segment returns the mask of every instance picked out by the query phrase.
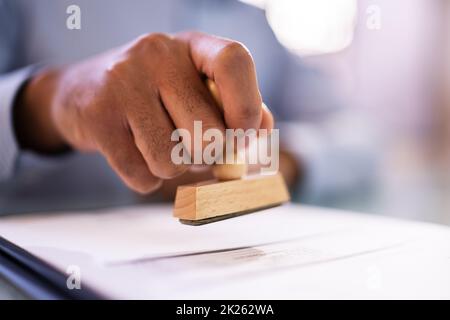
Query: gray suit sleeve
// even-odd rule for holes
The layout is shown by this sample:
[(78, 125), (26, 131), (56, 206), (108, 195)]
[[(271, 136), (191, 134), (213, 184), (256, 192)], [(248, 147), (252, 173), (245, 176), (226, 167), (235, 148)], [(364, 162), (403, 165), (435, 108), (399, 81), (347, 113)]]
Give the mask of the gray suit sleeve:
[(32, 71), (33, 67), (28, 67), (17, 71), (0, 76), (0, 181), (4, 180), (10, 177), (14, 170), (14, 166), (18, 153), (18, 148), (14, 133), (13, 122), (13, 110), (12, 110), (15, 98), (19, 90), (29, 77)]
[(0, 0), (0, 181), (5, 179), (12, 175), (16, 158), (18, 154), (18, 149), (14, 134), (12, 109), (15, 97), (18, 91), (28, 78), (32, 68), (25, 68), (14, 72), (6, 73), (18, 64), (18, 51), (20, 39), (19, 20), (18, 13), (13, 1)]

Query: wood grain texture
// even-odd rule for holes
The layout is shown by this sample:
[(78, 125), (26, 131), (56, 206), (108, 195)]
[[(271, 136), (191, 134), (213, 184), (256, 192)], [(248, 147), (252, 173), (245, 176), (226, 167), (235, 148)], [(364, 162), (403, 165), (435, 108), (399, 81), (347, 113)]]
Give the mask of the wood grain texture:
[(247, 166), (244, 162), (244, 164), (217, 164), (213, 166), (212, 171), (215, 178), (220, 181), (226, 181), (240, 179), (246, 175), (247, 171)]
[(244, 179), (220, 182), (216, 180), (197, 184), (182, 186), (178, 187), (174, 208), (174, 216), (180, 219), (194, 221), (255, 210), (273, 206), (289, 201), (290, 197), (282, 175), (278, 173), (274, 175), (260, 176), (251, 176)]

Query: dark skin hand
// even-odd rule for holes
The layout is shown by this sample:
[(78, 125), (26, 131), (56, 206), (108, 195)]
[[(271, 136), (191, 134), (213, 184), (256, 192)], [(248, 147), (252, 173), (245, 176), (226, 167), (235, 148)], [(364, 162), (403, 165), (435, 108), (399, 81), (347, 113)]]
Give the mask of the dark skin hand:
[[(273, 127), (273, 118), (269, 111), (261, 107), (261, 96), (259, 91), (253, 59), (247, 49), (238, 42), (197, 32), (188, 32), (172, 36), (164, 34), (151, 34), (142, 36), (127, 44), (86, 60), (59, 68), (46, 70), (34, 76), (20, 93), (15, 105), (15, 124), (17, 140), (22, 148), (41, 153), (55, 153), (70, 148), (85, 152), (99, 152), (105, 157), (111, 167), (130, 188), (140, 193), (151, 193), (160, 187), (163, 180), (172, 179), (185, 173), (190, 167), (173, 164), (170, 158), (171, 151), (176, 142), (171, 141), (170, 136), (176, 128), (187, 128), (193, 137), (193, 120), (203, 120), (203, 129), (216, 128), (224, 132), (226, 128), (260, 129)], [(223, 115), (203, 82), (206, 77), (214, 81), (220, 90), (224, 108)]]

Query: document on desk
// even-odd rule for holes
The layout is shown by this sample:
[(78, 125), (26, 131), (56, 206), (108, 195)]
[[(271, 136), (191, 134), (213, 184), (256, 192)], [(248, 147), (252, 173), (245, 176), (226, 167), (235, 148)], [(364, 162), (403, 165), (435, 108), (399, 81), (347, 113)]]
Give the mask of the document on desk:
[(442, 226), (304, 206), (287, 205), (211, 224), (195, 227), (181, 224), (171, 216), (171, 206), (149, 205), (85, 212), (38, 214), (0, 218), (0, 235), (64, 272), (73, 265), (81, 270), (82, 282), (106, 296), (116, 298), (227, 299), (376, 298), (450, 298), (450, 228)]

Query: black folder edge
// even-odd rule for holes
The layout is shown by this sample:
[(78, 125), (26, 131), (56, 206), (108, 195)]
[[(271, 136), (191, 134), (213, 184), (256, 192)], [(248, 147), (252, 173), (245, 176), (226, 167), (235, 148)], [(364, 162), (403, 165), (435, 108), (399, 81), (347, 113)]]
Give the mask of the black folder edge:
[(46, 262), (0, 236), (0, 275), (8, 281), (27, 296), (36, 299), (75, 299), (90, 300), (103, 299), (106, 298), (83, 283), (81, 289), (68, 289), (66, 283), (67, 279), (67, 275), (61, 272)]

